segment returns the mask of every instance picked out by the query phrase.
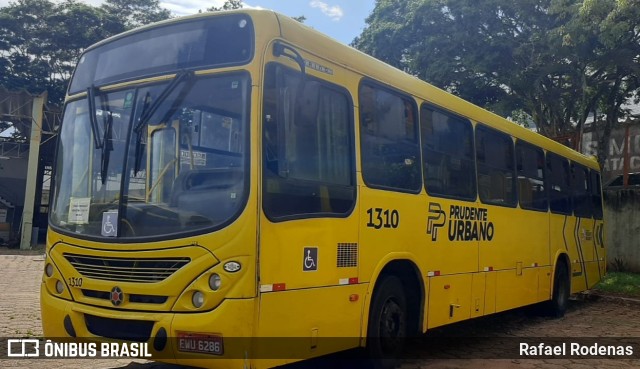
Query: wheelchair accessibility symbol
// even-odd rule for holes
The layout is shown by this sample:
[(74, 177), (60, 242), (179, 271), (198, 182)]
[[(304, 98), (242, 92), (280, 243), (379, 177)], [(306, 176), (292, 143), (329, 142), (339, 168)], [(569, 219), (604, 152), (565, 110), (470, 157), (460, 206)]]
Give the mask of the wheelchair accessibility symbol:
[(303, 271), (317, 271), (318, 259), (318, 247), (305, 247), (303, 257)]
[(108, 211), (103, 214), (101, 235), (107, 237), (117, 237), (117, 229), (118, 211)]

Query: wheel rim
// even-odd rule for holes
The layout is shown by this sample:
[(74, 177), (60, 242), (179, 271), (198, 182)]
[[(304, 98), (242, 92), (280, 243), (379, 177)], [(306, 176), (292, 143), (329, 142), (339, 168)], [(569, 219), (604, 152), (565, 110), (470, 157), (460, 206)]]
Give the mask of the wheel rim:
[(401, 346), (404, 339), (404, 327), (405, 323), (404, 318), (404, 312), (400, 305), (395, 300), (390, 298), (385, 303), (382, 309), (380, 319), (380, 330), (381, 348), (384, 353), (393, 353)]

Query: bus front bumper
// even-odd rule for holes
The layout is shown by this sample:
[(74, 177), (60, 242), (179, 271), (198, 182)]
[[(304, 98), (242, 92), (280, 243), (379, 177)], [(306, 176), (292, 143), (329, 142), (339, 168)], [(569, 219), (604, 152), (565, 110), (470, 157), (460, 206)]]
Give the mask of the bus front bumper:
[(53, 340), (68, 340), (72, 337), (93, 342), (144, 342), (151, 357), (136, 356), (131, 359), (140, 358), (192, 366), (216, 368), (241, 368), (247, 365), (246, 361), (250, 354), (255, 307), (255, 299), (225, 299), (215, 310), (198, 313), (184, 313), (129, 311), (117, 308), (109, 309), (81, 304), (52, 296), (43, 283), (41, 289), (41, 310), (44, 337)]

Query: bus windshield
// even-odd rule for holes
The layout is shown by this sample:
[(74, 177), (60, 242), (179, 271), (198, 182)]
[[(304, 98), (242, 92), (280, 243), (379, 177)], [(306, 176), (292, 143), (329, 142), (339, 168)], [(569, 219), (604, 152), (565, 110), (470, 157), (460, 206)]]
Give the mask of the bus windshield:
[(179, 233), (195, 233), (222, 227), (235, 219), (246, 201), (248, 166), (247, 140), (249, 84), (248, 73), (237, 73), (204, 77), (178, 74), (173, 81), (108, 92), (94, 90), (85, 97), (67, 103), (60, 132), (55, 189), (52, 201), (51, 224), (59, 229), (94, 238), (122, 238), (158, 237)]

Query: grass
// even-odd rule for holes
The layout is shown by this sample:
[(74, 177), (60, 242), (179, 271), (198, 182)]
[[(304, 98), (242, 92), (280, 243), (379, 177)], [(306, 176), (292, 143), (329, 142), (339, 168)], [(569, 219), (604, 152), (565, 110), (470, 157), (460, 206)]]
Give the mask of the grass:
[(609, 272), (594, 289), (603, 293), (628, 296), (636, 298), (640, 298), (640, 274), (629, 273), (625, 272)]

